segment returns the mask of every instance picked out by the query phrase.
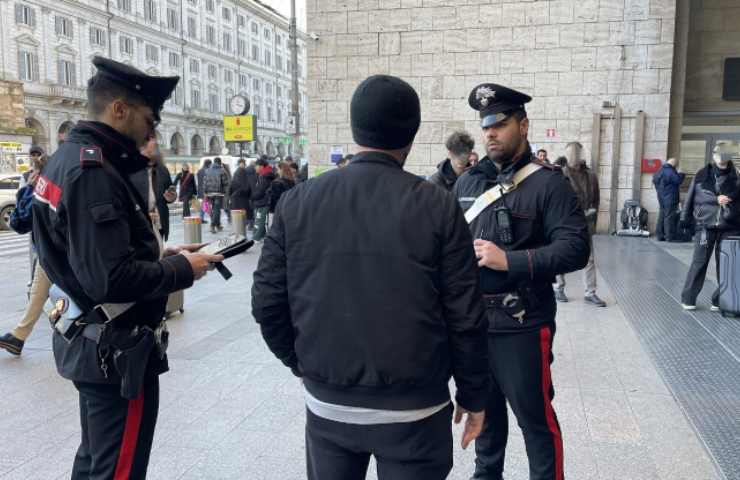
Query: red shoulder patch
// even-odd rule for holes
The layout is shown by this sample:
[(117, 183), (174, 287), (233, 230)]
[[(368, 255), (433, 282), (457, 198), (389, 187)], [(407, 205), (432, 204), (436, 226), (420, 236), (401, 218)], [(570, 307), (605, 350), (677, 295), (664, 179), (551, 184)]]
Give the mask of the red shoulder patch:
[(80, 164), (83, 169), (90, 168), (102, 167), (103, 163), (103, 159), (102, 154), (100, 147), (96, 146), (82, 146), (80, 150)]
[(42, 174), (38, 179), (34, 188), (34, 197), (38, 200), (49, 205), (52, 210), (56, 211), (58, 205), (62, 195), (62, 189), (57, 185)]

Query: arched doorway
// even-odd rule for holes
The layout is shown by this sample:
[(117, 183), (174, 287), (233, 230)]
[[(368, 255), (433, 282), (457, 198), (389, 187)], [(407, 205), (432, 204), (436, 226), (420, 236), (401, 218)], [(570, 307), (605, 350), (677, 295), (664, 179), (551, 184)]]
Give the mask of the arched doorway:
[(209, 152), (210, 154), (214, 154), (216, 155), (221, 154), (221, 145), (220, 140), (218, 137), (214, 136), (210, 138), (209, 147)]
[(274, 157), (275, 155), (275, 148), (272, 142), (273, 141), (268, 141), (266, 145), (266, 154), (270, 157)]
[(191, 139), (191, 155), (197, 156), (204, 154), (204, 146), (202, 138), (196, 133)]
[(286, 149), (284, 144), (280, 143), (277, 148), (278, 152), (278, 154), (281, 158), (285, 158), (286, 154)]
[(74, 123), (71, 121), (64, 121), (59, 127), (57, 134), (57, 141), (60, 146), (66, 139), (68, 133), (74, 127)]
[(30, 128), (34, 130), (32, 137), (32, 144), (41, 146), (50, 155), (48, 142), (49, 140), (47, 133), (43, 126), (39, 121), (34, 118), (27, 118), (25, 121), (26, 127)]
[(255, 142), (254, 140), (254, 147), (256, 155), (259, 156), (263, 154), (262, 143), (260, 140), (256, 140)]
[(180, 155), (184, 153), (184, 140), (181, 134), (176, 132), (172, 136), (170, 140), (170, 153), (173, 155)]

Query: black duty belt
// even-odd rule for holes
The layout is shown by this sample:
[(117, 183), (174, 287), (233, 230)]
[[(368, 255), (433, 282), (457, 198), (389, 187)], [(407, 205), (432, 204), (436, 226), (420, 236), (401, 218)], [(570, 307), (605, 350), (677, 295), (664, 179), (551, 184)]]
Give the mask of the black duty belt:
[(49, 318), (53, 328), (69, 343), (70, 343), (80, 335), (93, 341), (99, 343), (104, 329), (109, 320), (102, 309), (97, 307), (91, 311), (79, 317), (73, 319), (60, 314), (57, 306), (50, 314)]
[(522, 325), (524, 322), (524, 317), (526, 313), (526, 309), (521, 296), (518, 292), (508, 292), (510, 293), (492, 294), (484, 294), (483, 299), (485, 307), (489, 309), (498, 310), (502, 311), (516, 320)]

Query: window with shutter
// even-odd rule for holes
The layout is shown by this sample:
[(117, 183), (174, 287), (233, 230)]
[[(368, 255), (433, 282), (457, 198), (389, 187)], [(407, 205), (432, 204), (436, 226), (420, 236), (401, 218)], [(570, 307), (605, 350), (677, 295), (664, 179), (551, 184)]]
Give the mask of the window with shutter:
[(35, 9), (27, 5), (21, 4), (19, 3), (15, 5), (15, 9), (16, 23), (26, 25), (30, 27), (36, 27), (35, 14)]
[(241, 58), (242, 57), (246, 56), (247, 52), (247, 44), (245, 40), (239, 38), (238, 43), (238, 54)]
[(27, 60), (28, 53), (23, 51), (18, 51), (18, 65), (19, 79), (22, 81), (30, 81), (30, 69), (28, 65)]
[(177, 11), (171, 8), (167, 8), (167, 16), (168, 28), (175, 31), (179, 31), (179, 19), (177, 13)]

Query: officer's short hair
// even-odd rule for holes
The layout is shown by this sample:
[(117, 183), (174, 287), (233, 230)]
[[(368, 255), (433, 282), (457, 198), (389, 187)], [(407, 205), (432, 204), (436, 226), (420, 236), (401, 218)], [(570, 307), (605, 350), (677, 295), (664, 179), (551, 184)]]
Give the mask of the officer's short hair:
[(220, 157), (215, 157), (214, 159), (214, 163), (218, 165), (221, 165), (222, 163), (222, 161)]
[(91, 117), (96, 118), (102, 114), (110, 103), (118, 99), (122, 100), (127, 103), (137, 105), (148, 105), (144, 98), (101, 75), (96, 75), (89, 80), (87, 89), (88, 107), (88, 111)]
[(541, 152), (545, 152), (543, 153), (547, 154), (547, 151), (544, 149), (539, 149), (537, 152), (538, 155)]
[(448, 151), (457, 156), (468, 155), (472, 152), (475, 144), (474, 140), (467, 132), (461, 131), (454, 131), (447, 139), (445, 145)]
[(210, 167), (212, 163), (211, 159), (206, 159), (204, 162), (204, 166), (206, 167)]
[(255, 161), (255, 165), (264, 167), (269, 166), (269, 162), (263, 157), (262, 157)]

